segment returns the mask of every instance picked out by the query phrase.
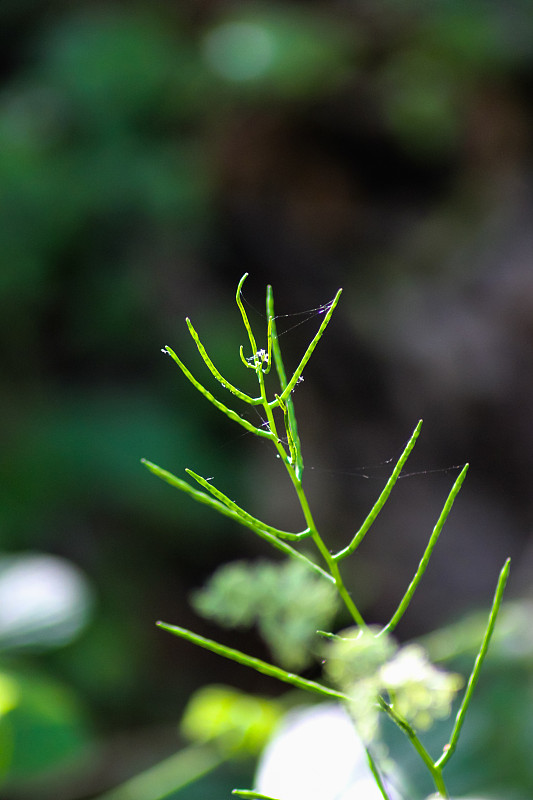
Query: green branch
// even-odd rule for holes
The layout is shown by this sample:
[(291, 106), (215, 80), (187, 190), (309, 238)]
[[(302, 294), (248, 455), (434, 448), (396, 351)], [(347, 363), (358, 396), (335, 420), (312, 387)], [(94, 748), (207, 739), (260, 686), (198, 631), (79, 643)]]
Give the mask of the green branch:
[(445, 747), (443, 754), (435, 764), (442, 768), (451, 757), (456, 748), (457, 742), (464, 722), (465, 716), (478, 680), (483, 662), (486, 656), (502, 600), (510, 569), (510, 557), (505, 563), (500, 573), (487, 625), (480, 649), (477, 655), (472, 672), (468, 681), (464, 696), (456, 718), (454, 727), (448, 743)]
[(194, 644), (254, 670), (300, 689), (334, 699), (346, 701), (350, 699), (344, 694), (319, 683), (304, 678), (257, 658), (245, 654), (240, 651), (218, 643), (181, 627), (158, 621), (157, 626)]
[[(286, 373), (279, 344), (277, 329), (275, 322), (274, 303), (272, 287), (268, 285), (267, 290), (266, 309), (267, 315), (271, 321), (271, 340), (273, 357), (282, 393), (287, 387), (287, 382)], [(293, 400), (291, 393), (285, 400), (286, 413), (287, 417), (285, 424), (288, 438), (293, 442), (295, 454), (294, 464), (295, 474), (300, 481), (303, 473), (303, 460)], [(279, 405), (279, 396), (277, 398), (278, 403)]]
[(191, 335), (203, 360), (215, 378), (229, 391), (238, 398), (247, 403), (253, 405), (259, 405), (262, 401), (262, 397), (253, 398), (235, 387), (227, 380), (225, 379), (213, 363), (200, 340), (198, 335), (189, 318), (186, 318), (186, 322)]
[(389, 496), (415, 444), (420, 432), (422, 424), (422, 420), (420, 420), (417, 425), (393, 471), (378, 499), (360, 528), (348, 546), (334, 555), (335, 560), (340, 560), (350, 555), (355, 551), (362, 541), (383, 507)]
[(168, 345), (162, 349), (169, 354), (195, 388), (215, 406), (219, 410), (223, 412), (227, 417), (236, 422), (250, 432), (263, 437), (273, 439), (273, 434), (269, 431), (258, 428), (243, 418), (236, 412), (228, 407), (220, 401), (196, 379), (175, 353)]
[(295, 533), (284, 531), (276, 528), (265, 523), (251, 515), (239, 506), (204, 478), (188, 468), (184, 470), (188, 474), (209, 492), (217, 499), (240, 516), (251, 525), (282, 539), (297, 541), (308, 538), (311, 532), (309, 528), (301, 532)]
[(305, 353), (288, 384), (281, 394), (281, 398), (284, 402), (288, 398), (298, 382), (302, 374), (304, 369), (316, 347), (324, 332), (340, 299), (342, 292), (340, 288), (328, 309), (324, 319), (321, 324), (317, 333), (309, 345)]
[(209, 506), (214, 510), (248, 528), (283, 553), (303, 563), (310, 569), (330, 582), (334, 582), (332, 576), (306, 556), (275, 536), (260, 528), (209, 495), (193, 488), (185, 481), (178, 478), (171, 473), (159, 467), (146, 459), (140, 459), (142, 463), (154, 474), (166, 482), (184, 492), (198, 502)]
[(414, 577), (411, 582), (395, 613), (387, 625), (381, 630), (379, 635), (384, 635), (390, 633), (397, 625), (407, 609), (417, 587), (427, 567), (429, 560), (458, 493), (466, 476), (469, 465), (466, 464), (456, 480), (450, 492), (437, 522), (434, 528), (429, 541)]

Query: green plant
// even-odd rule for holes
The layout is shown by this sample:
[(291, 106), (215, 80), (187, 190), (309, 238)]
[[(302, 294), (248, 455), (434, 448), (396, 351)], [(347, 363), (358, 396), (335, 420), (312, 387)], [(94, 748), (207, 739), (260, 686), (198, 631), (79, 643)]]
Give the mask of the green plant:
[[(421, 420), (417, 425), (373, 508), (350, 542), (335, 554), (331, 552), (317, 527), (302, 481), (304, 466), (292, 394), (339, 301), (342, 289), (323, 310), (325, 317), (291, 378), (287, 377), (279, 346), (271, 287), (266, 288), (267, 340), (264, 349), (258, 346), (240, 295), (247, 273), (238, 283), (236, 298), (252, 352), (248, 357), (240, 347), (240, 358), (245, 368), (254, 371), (260, 392), (254, 397), (240, 390), (223, 377), (209, 357), (192, 323), (187, 318), (188, 329), (210, 373), (237, 400), (262, 410), (266, 422), (260, 428), (223, 403), (198, 381), (169, 346), (164, 348), (196, 389), (226, 416), (256, 436), (269, 440), (293, 485), (306, 525), (300, 532), (284, 531), (254, 517), (213, 485), (211, 481), (187, 468), (186, 472), (201, 488), (197, 488), (143, 458), (144, 465), (158, 477), (262, 537), (295, 563), (249, 565), (240, 563), (224, 567), (193, 600), (200, 612), (230, 626), (249, 625), (256, 622), (283, 667), (275, 665), (206, 638), (184, 628), (161, 622), (157, 624), (163, 629), (190, 642), (298, 688), (346, 704), (365, 747), (369, 765), (383, 799), (391, 800), (377, 744), (380, 717), (387, 716), (406, 736), (431, 776), (438, 798), (450, 798), (442, 772), (454, 752), (471, 698), (489, 645), (509, 571), (509, 559), (501, 570), (485, 633), (449, 737), (438, 758), (431, 756), (418, 735), (437, 718), (449, 715), (452, 701), (462, 682), (459, 677), (435, 668), (417, 644), (399, 648), (391, 635), (404, 614), (419, 583), (468, 470), (468, 464), (461, 470), (448, 496), (414, 576), (391, 619), (382, 627), (369, 626), (345, 585), (341, 570), (343, 560), (354, 554), (386, 502), (420, 434)], [(286, 669), (305, 666), (313, 652), (324, 659), (324, 681), (308, 680)], [(352, 626), (339, 634), (317, 629), (332, 623), (340, 603)], [(274, 363), (280, 387), (270, 400), (267, 391), (267, 377)], [(251, 798), (265, 797), (251, 790), (235, 790), (236, 794)], [(314, 545), (314, 556), (298, 547), (302, 543)]]

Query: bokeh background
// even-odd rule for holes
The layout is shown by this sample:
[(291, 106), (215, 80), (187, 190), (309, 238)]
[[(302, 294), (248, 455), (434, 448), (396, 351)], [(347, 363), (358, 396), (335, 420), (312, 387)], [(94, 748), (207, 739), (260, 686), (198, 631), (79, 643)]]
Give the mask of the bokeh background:
[[(207, 374), (183, 321), (189, 314), (216, 364), (232, 381), (246, 380), (237, 353), (245, 336), (233, 298), (237, 282), (246, 270), (244, 297), (259, 340), (265, 338), (265, 284), (273, 284), (286, 363), (293, 368), (321, 322), (316, 310), (343, 287), (342, 301), (294, 396), (316, 517), (335, 548), (350, 540), (420, 417), (425, 425), (407, 472), (346, 576), (368, 617), (384, 623), (411, 577), (460, 464), (471, 462), (470, 473), (424, 582), (398, 634), (407, 640), (489, 605), (498, 572), (507, 554), (515, 558), (508, 598), (531, 596), (533, 435), (533, 8), (529, 0), (379, 0), (118, 2), (6, 0), (1, 4), (0, 177), (1, 412), (0, 595), (21, 598), (0, 612), (2, 740), (3, 798), (92, 798), (183, 745), (176, 726), (190, 693), (205, 683), (219, 681), (275, 695), (272, 683), (171, 638), (153, 626), (158, 618), (216, 635), (188, 606), (188, 596), (221, 562), (270, 556), (265, 545), (152, 477), (139, 463), (143, 456), (180, 475), (190, 466), (258, 515), (284, 527), (301, 526), (293, 498), (267, 445), (246, 435), (197, 394), (160, 348), (169, 343), (202, 379)], [(470, 744), (498, 726), (499, 737), (472, 768), (475, 778), (509, 782), (506, 797), (531, 797), (533, 776), (524, 741), (531, 738), (531, 648), (515, 662), (489, 668), (480, 729), (470, 728)], [(71, 612), (63, 622), (38, 619), (38, 603), (23, 616), (24, 601), (42, 584), (55, 602), (62, 591)], [(246, 766), (224, 768), (179, 797), (221, 798)], [(264, 655), (261, 642), (224, 633), (225, 639)], [(24, 583), (5, 584), (17, 565)], [(504, 740), (511, 758), (493, 759)], [(489, 752), (493, 773), (478, 770)]]

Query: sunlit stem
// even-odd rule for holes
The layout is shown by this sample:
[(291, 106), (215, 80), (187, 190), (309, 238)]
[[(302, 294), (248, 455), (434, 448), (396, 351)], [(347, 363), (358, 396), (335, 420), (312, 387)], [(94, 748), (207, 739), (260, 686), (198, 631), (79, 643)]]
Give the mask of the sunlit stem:
[(381, 793), (384, 800), (391, 800), (389, 795), (384, 784), (380, 773), (377, 765), (369, 749), (365, 748), (366, 755), (369, 766), (372, 773), (377, 786)]
[(272, 410), (267, 401), (262, 373), (257, 372), (262, 394), (265, 396), (264, 406), (271, 432), (275, 434), (274, 444), (294, 486), (310, 535), (324, 560), (333, 579), (338, 592), (341, 598), (357, 625), (365, 628), (366, 624), (345, 586), (338, 566), (322, 539), (315, 524), (301, 481), (297, 476), (291, 460), (277, 435), (277, 431)]
[(260, 529), (280, 538), (289, 540), (298, 541), (308, 537), (311, 534), (309, 529), (296, 533), (289, 532), (281, 530), (267, 524), (251, 515), (239, 506), (214, 486), (207, 480), (190, 469), (184, 470), (205, 489), (213, 495), (218, 500), (241, 516), (246, 521)]
[(262, 660), (248, 655), (238, 650), (226, 646), (181, 627), (161, 622), (157, 622), (158, 627), (203, 648), (281, 681), (292, 685), (298, 688), (326, 697), (338, 699), (345, 701), (349, 699), (346, 695), (317, 682), (303, 678)]
[(236, 422), (249, 431), (265, 438), (272, 438), (272, 434), (268, 431), (258, 428), (243, 418), (236, 412), (215, 398), (213, 394), (202, 385), (192, 374), (170, 347), (166, 346), (164, 349), (178, 365), (184, 374), (198, 391), (229, 418)]
[(257, 405), (262, 402), (262, 398), (253, 398), (235, 387), (231, 383), (225, 379), (215, 366), (206, 351), (200, 339), (189, 318), (185, 318), (190, 334), (194, 341), (203, 360), (215, 378), (229, 391), (237, 397), (247, 403), (253, 405)]
[(383, 697), (379, 697), (378, 702), (380, 707), (402, 731), (409, 739), (412, 745), (422, 760), (431, 775), (434, 784), (440, 796), (448, 800), (449, 797), (442, 774), (441, 767), (433, 761), (431, 756), (421, 742), (411, 725), (400, 715), (393, 708)]
[(360, 544), (364, 538), (380, 512), (388, 498), (415, 444), (420, 432), (422, 424), (422, 420), (420, 420), (417, 425), (393, 471), (378, 499), (360, 528), (348, 546), (334, 555), (335, 560), (340, 560), (348, 556), (354, 552)]
[(382, 629), (378, 635), (385, 635), (391, 632), (397, 625), (408, 607), (414, 593), (423, 576), (435, 546), (458, 493), (466, 476), (469, 465), (466, 464), (457, 478), (450, 492), (437, 522), (434, 528), (417, 570), (395, 613), (387, 625)]
[(441, 769), (451, 757), (455, 750), (468, 707), (470, 703), (491, 639), (502, 600), (510, 569), (510, 559), (507, 559), (500, 573), (487, 625), (481, 646), (475, 661), (473, 669), (469, 679), (461, 705), (458, 711), (450, 739), (444, 750), (443, 754), (435, 764)]
[(204, 492), (195, 489), (186, 482), (145, 459), (141, 459), (142, 463), (154, 474), (171, 485), (187, 494), (200, 503), (207, 505), (222, 515), (228, 517), (251, 530), (257, 535), (267, 541), (274, 547), (286, 555), (304, 564), (313, 571), (330, 582), (334, 583), (334, 579), (329, 573), (306, 556), (276, 536), (261, 528), (222, 503)]
[(272, 329), (273, 319), (270, 315), (268, 318), (267, 337), (267, 367), (263, 370), (264, 374), (268, 374), (270, 372), (272, 364)]
[(322, 336), (324, 331), (328, 324), (339, 301), (343, 289), (339, 289), (328, 310), (321, 324), (317, 333), (309, 345), (300, 363), (296, 369), (292, 377), (281, 395), (283, 400), (287, 398), (295, 387), (299, 380), (302, 374), (304, 369)]
[(284, 416), (284, 423), (290, 455), (291, 464), (295, 465), (297, 462), (298, 455), (295, 443), (293, 437), (290, 422), (288, 405), (282, 401), (278, 394), (275, 395)]
[(330, 573), (334, 580), (338, 593), (357, 625), (365, 627), (366, 623), (345, 586), (338, 566), (322, 539), (319, 533), (310, 509), (308, 501), (302, 486), (301, 480), (296, 473), (292, 458), (288, 455), (279, 438), (272, 410), (267, 400), (263, 372), (257, 368), (257, 375), (262, 397), (265, 399), (263, 404), (271, 433), (274, 434), (274, 444), (294, 486), (310, 535), (324, 560)]
[[(280, 349), (275, 318), (273, 291), (271, 285), (267, 285), (266, 310), (267, 315), (271, 321), (271, 334), (270, 341), (272, 350), (272, 354), (282, 392), (286, 389), (287, 385), (286, 373)], [(303, 461), (293, 400), (290, 394), (284, 400), (287, 411), (288, 426), (286, 422), (287, 434), (291, 438), (294, 445), (295, 452), (294, 467), (297, 478), (301, 480), (303, 472)], [(280, 399), (276, 397), (278, 404)]]
[[(247, 332), (252, 351), (252, 357), (256, 354), (258, 350), (255, 338), (252, 331), (250, 323), (241, 299), (241, 292), (244, 281), (248, 277), (248, 273), (245, 273), (240, 280), (236, 292), (236, 301), (242, 316), (243, 322)], [(241, 348), (241, 359), (243, 358), (242, 347)]]

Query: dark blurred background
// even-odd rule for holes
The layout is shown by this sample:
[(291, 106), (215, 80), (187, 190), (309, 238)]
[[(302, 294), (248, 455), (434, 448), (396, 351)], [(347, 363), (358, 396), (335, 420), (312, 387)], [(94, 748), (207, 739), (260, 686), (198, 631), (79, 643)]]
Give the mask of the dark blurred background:
[[(489, 605), (499, 568), (508, 554), (515, 557), (509, 597), (528, 596), (532, 574), (533, 360), (533, 9), (529, 0), (235, 2), (187, 0), (175, 3), (6, 0), (1, 4), (0, 187), (2, 418), (0, 530), (4, 569), (42, 553), (78, 576), (80, 617), (59, 643), (4, 637), (2, 667), (24, 701), (0, 719), (5, 798), (89, 798), (179, 746), (175, 728), (189, 694), (205, 682), (224, 681), (275, 695), (272, 683), (170, 638), (153, 625), (160, 618), (215, 635), (188, 607), (187, 597), (222, 561), (271, 555), (265, 544), (156, 480), (139, 463), (143, 456), (180, 475), (190, 466), (258, 516), (287, 528), (301, 526), (294, 498), (269, 448), (220, 415), (159, 351), (167, 343), (212, 387), (183, 319), (189, 314), (216, 364), (233, 382), (248, 382), (237, 353), (245, 338), (233, 296), (241, 274), (249, 272), (243, 295), (261, 347), (265, 343), (264, 291), (271, 282), (280, 316), (318, 308), (344, 287), (341, 303), (294, 396), (306, 462), (307, 487), (325, 536), (334, 548), (347, 543), (375, 500), (419, 417), (425, 426), (406, 473), (356, 559), (346, 566), (346, 579), (369, 618), (384, 623), (409, 582), (458, 469), (467, 460), (472, 467), (423, 584), (398, 633), (405, 639)], [(288, 368), (294, 368), (322, 318), (312, 313), (277, 320)], [(201, 796), (222, 797), (221, 783)]]

